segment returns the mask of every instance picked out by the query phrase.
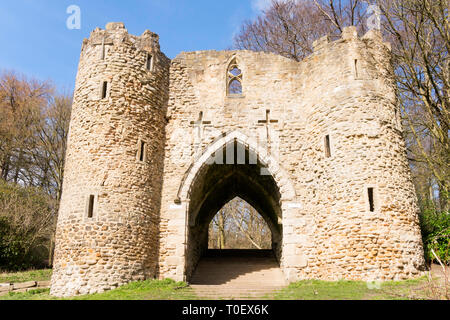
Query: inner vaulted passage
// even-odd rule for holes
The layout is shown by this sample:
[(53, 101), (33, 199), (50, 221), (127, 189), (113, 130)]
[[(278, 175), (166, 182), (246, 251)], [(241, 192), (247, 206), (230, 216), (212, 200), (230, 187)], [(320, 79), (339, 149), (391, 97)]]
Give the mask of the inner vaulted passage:
[(188, 233), (186, 259), (186, 274), (188, 282), (201, 257), (208, 251), (208, 231), (210, 223), (219, 210), (230, 201), (237, 197), (241, 198), (258, 211), (270, 228), (272, 236), (272, 251), (279, 262), (281, 257), (282, 235), (280, 198), (279, 190), (274, 179), (268, 172), (264, 165), (256, 155), (237, 140), (233, 140), (224, 147), (218, 150), (200, 169), (191, 187), (188, 215)]

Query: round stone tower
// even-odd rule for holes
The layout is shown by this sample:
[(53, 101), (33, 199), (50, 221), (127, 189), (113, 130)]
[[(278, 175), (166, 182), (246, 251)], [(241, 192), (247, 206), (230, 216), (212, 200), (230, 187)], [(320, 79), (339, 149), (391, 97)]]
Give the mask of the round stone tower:
[(372, 30), (360, 39), (355, 27), (345, 28), (340, 40), (331, 43), (327, 37), (315, 41), (315, 53), (306, 60), (306, 69), (319, 76), (305, 86), (312, 99), (309, 103), (313, 106), (305, 117), (305, 137), (302, 149), (304, 164), (300, 166), (299, 175), (304, 177), (301, 196), (303, 202), (307, 204), (303, 213), (308, 222), (313, 216), (315, 223), (306, 231), (307, 237), (299, 248), (308, 259), (308, 266), (299, 272), (299, 279), (350, 280), (399, 280), (414, 277), (420, 274), (424, 267), (423, 249), (418, 217), (418, 207), (408, 164), (396, 92), (396, 86), (389, 44), (384, 43), (380, 32)]
[(159, 218), (163, 165), (166, 116), (169, 82), (170, 60), (160, 51), (158, 35), (146, 30), (140, 37), (129, 35), (122, 23), (109, 23), (104, 31), (98, 28), (83, 43), (75, 89), (65, 168), (64, 183), (57, 228), (51, 295), (66, 296), (99, 292), (111, 289), (131, 281), (155, 277), (157, 271)]

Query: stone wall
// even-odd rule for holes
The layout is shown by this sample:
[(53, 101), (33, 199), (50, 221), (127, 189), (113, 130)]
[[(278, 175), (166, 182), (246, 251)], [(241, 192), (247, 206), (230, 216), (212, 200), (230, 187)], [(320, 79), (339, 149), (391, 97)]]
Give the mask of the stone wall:
[[(158, 36), (148, 31), (140, 37), (130, 36), (122, 24), (109, 24), (105, 30), (96, 29), (83, 44), (76, 84), (68, 144), (61, 207), (59, 214), (51, 293), (55, 295), (68, 295), (92, 293), (110, 289), (133, 280), (156, 277), (157, 268), (160, 197), (165, 133), (164, 129), (168, 92), (169, 59), (159, 50)], [(94, 196), (93, 217), (88, 217), (90, 195)], [(147, 70), (148, 54), (152, 55), (153, 70)], [(145, 142), (143, 161), (140, 162), (141, 142)], [(102, 99), (103, 82), (107, 82), (106, 98)]]
[[(156, 277), (187, 281), (207, 243), (207, 227), (216, 209), (234, 196), (241, 196), (258, 210), (273, 230), (273, 247), (288, 281), (303, 279), (399, 280), (419, 275), (424, 263), (416, 199), (408, 165), (396, 97), (389, 45), (384, 43), (379, 33), (372, 31), (359, 39), (354, 28), (345, 29), (341, 39), (330, 43), (326, 37), (316, 41), (314, 53), (299, 63), (274, 54), (248, 51), (204, 51), (181, 53), (172, 62), (160, 52), (157, 35), (147, 31), (140, 37), (130, 36), (122, 24), (109, 24), (105, 30), (96, 29), (83, 44), (73, 106), (62, 199), (58, 222), (52, 293), (59, 296), (97, 292), (113, 288), (130, 281)], [(229, 144), (245, 150), (246, 161), (255, 154), (258, 163), (242, 165), (210, 165), (208, 160)], [(242, 72), (243, 94), (227, 95), (227, 74), (230, 64), (237, 64)], [(373, 192), (373, 209), (369, 201), (369, 187)], [(141, 162), (140, 152), (144, 148), (146, 152)], [(327, 156), (326, 140), (331, 147)]]
[[(172, 61), (168, 117), (166, 153), (161, 218), (161, 244), (160, 277), (172, 277), (183, 280), (185, 263), (184, 248), (188, 241), (186, 222), (190, 212), (189, 203), (197, 200), (188, 198), (180, 199), (178, 193), (182, 180), (179, 178), (185, 176), (189, 168), (197, 163), (196, 159), (219, 137), (238, 131), (244, 138), (254, 140), (258, 146), (263, 147), (267, 142), (266, 125), (259, 122), (266, 119), (266, 110), (270, 110), (272, 119), (279, 119), (278, 123), (274, 124), (272, 133), (279, 136), (284, 129), (286, 112), (292, 114), (296, 108), (297, 77), (298, 63), (274, 54), (258, 53), (247, 51), (199, 51), (201, 52), (182, 53)], [(229, 64), (235, 58), (243, 74), (243, 95), (228, 96), (226, 88), (226, 75)], [(280, 157), (288, 153), (289, 142), (270, 136), (268, 140), (279, 141)], [(203, 121), (210, 124), (203, 125), (200, 137), (193, 123), (198, 121), (201, 113)], [(173, 205), (175, 200), (181, 200), (180, 206)]]
[[(161, 219), (161, 236), (160, 277), (172, 277), (182, 280), (198, 259), (202, 247), (196, 244), (195, 254), (190, 251), (191, 242), (187, 225), (199, 197), (207, 198), (206, 191), (195, 196), (191, 192), (179, 199), (180, 188), (187, 184), (192, 188), (198, 184), (199, 176), (188, 182), (183, 180), (192, 169), (202, 165), (200, 157), (219, 138), (237, 132), (243, 136), (243, 140), (254, 138), (273, 158), (274, 166), (279, 166), (295, 189), (294, 195), (286, 196), (286, 188), (280, 187), (281, 199), (280, 203), (283, 234), (281, 256), (281, 264), (288, 280), (313, 279), (335, 280), (343, 278), (355, 280), (378, 279), (402, 279), (418, 275), (424, 263), (415, 195), (408, 166), (396, 98), (389, 45), (383, 42), (379, 33), (373, 31), (359, 39), (354, 28), (346, 28), (341, 40), (330, 43), (326, 37), (316, 42), (314, 54), (299, 63), (271, 54), (246, 51), (205, 51), (182, 53), (172, 61), (165, 165)], [(227, 68), (234, 59), (243, 73), (243, 94), (236, 96), (227, 96), (226, 81)], [(370, 212), (368, 188), (374, 189), (374, 212)], [(326, 157), (325, 136), (330, 138), (331, 157)], [(267, 109), (271, 120), (269, 126), (265, 122)], [(201, 118), (201, 129), (194, 125)]]
[[(294, 220), (285, 223), (284, 241), (288, 242), (286, 250), (305, 257), (303, 267), (292, 270), (293, 279), (354, 280), (398, 280), (416, 276), (424, 266), (423, 252), (415, 193), (409, 170), (396, 96), (389, 46), (383, 43), (378, 33), (371, 32), (359, 40), (354, 27), (344, 30), (343, 39), (329, 44), (325, 39), (318, 41), (315, 53), (302, 62), (305, 78), (300, 108), (303, 112), (303, 133), (291, 140), (291, 146), (298, 146), (291, 159), (296, 161), (296, 188), (302, 208), (296, 212)], [(331, 157), (326, 157), (324, 139), (328, 134), (331, 144)], [(374, 188), (374, 211), (370, 212), (368, 188)]]

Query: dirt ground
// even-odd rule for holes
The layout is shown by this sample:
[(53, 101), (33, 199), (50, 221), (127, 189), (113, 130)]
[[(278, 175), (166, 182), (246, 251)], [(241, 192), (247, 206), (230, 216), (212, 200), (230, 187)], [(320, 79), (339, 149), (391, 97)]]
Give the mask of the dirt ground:
[[(444, 271), (441, 265), (437, 264), (433, 264), (430, 269), (431, 269), (431, 272), (432, 276), (438, 278), (440, 283), (443, 285), (445, 282), (445, 276)], [(450, 266), (445, 266), (445, 271), (448, 281), (450, 281)]]

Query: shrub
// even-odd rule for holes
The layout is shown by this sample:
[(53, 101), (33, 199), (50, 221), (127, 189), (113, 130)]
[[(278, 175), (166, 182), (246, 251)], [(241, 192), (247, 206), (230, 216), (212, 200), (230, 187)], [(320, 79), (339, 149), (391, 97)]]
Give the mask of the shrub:
[(40, 268), (48, 265), (48, 261), (50, 246), (50, 241), (54, 231), (56, 218), (55, 209), (56, 207), (52, 199), (38, 188), (27, 188), (5, 182), (0, 179), (0, 269), (11, 271), (24, 270), (30, 268)]
[(445, 264), (450, 265), (450, 214), (447, 212), (437, 212), (433, 205), (426, 205), (422, 211), (420, 218), (426, 259), (431, 262), (435, 261), (435, 257), (431, 252), (432, 248), (441, 261)]

